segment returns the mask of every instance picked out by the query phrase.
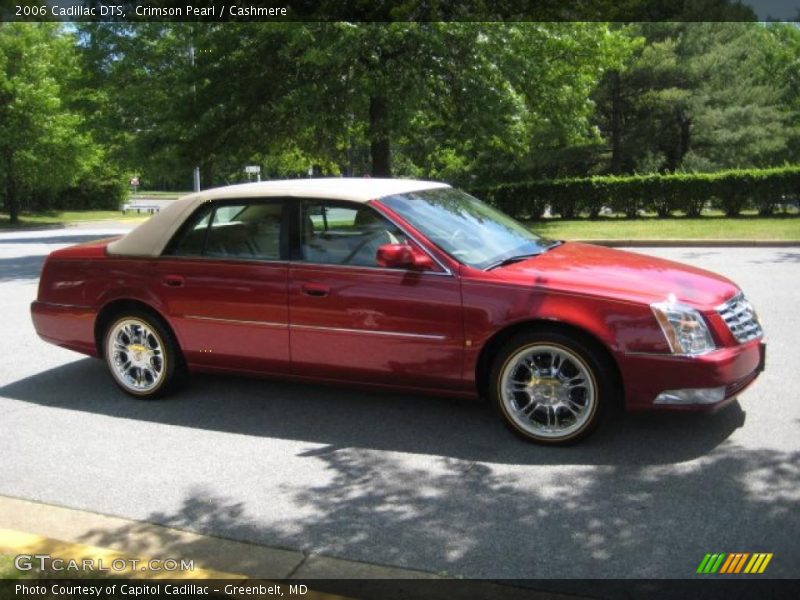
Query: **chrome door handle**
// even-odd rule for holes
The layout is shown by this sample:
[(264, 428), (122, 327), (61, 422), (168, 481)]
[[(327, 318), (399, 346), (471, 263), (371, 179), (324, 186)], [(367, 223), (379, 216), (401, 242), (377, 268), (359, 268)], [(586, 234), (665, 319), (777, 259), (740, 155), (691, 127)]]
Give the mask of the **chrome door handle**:
[(326, 285), (320, 284), (310, 283), (306, 283), (301, 285), (301, 290), (303, 294), (314, 297), (324, 297), (329, 295), (330, 291), (330, 287)]
[(167, 287), (174, 287), (172, 288), (182, 287), (184, 284), (184, 277), (177, 275), (167, 275), (162, 278), (162, 284)]

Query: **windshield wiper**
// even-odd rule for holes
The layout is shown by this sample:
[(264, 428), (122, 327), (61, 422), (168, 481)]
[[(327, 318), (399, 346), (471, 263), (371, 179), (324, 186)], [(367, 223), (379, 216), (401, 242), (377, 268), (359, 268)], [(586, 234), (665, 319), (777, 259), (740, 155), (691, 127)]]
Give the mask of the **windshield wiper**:
[(533, 253), (517, 255), (512, 256), (491, 264), (483, 270), (487, 271), (510, 264), (517, 262), (519, 262), (538, 255), (542, 253), (541, 251)]

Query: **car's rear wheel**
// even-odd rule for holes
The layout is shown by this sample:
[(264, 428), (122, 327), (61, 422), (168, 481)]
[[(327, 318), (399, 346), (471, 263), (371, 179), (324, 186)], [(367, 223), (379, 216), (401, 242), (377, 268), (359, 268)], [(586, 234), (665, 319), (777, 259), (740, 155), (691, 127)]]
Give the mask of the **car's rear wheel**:
[(183, 361), (177, 344), (168, 328), (159, 319), (144, 311), (131, 310), (116, 316), (108, 326), (104, 340), (104, 359), (116, 383), (126, 392), (136, 397), (148, 399), (162, 396), (174, 390), (183, 379), (184, 371)]
[(573, 443), (589, 434), (597, 425), (609, 396), (613, 391), (611, 374), (605, 357), (584, 340), (556, 331), (546, 332), (530, 332), (515, 336), (504, 345), (496, 358), (491, 373), (490, 395), (506, 423), (513, 431), (529, 440), (552, 445)]

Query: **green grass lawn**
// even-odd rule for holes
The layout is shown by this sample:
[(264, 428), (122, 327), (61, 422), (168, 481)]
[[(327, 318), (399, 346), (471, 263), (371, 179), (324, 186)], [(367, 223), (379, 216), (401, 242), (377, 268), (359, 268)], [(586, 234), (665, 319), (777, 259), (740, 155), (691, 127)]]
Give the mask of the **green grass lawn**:
[(618, 218), (600, 218), (596, 220), (570, 220), (550, 219), (528, 222), (529, 227), (536, 233), (552, 239), (569, 239), (666, 240), (672, 239), (701, 240), (800, 240), (800, 217), (781, 217), (761, 218), (753, 217), (727, 218), (714, 216), (697, 218), (669, 218), (665, 219), (649, 218), (630, 219)]
[[(49, 211), (38, 213), (24, 213), (20, 215), (20, 223), (16, 227), (48, 226), (63, 225), (79, 222), (104, 221), (110, 220), (131, 222), (132, 224), (146, 220), (150, 215), (138, 214), (134, 212), (126, 213), (119, 211), (107, 211), (97, 210), (95, 211)], [(7, 213), (0, 213), (0, 228), (12, 228)]]
[(139, 190), (135, 195), (131, 193), (129, 200), (141, 198), (148, 198), (168, 200), (169, 199), (177, 199), (191, 193), (191, 191), (181, 191), (177, 192), (169, 191), (161, 191)]
[[(692, 219), (680, 217), (661, 219), (650, 217), (627, 219), (616, 217), (602, 217), (596, 220), (580, 219), (573, 220), (547, 219), (526, 223), (535, 233), (554, 239), (606, 239), (629, 240), (660, 239), (715, 240), (800, 240), (800, 217), (792, 216), (761, 218), (749, 215), (736, 218), (727, 218), (720, 216), (708, 216)], [(78, 222), (89, 222), (109, 220), (130, 222), (132, 226), (147, 219), (149, 215), (111, 211), (49, 211), (41, 213), (26, 213), (21, 216), (20, 227), (65, 225)], [(7, 214), (0, 212), (0, 228), (7, 229), (11, 228)]]

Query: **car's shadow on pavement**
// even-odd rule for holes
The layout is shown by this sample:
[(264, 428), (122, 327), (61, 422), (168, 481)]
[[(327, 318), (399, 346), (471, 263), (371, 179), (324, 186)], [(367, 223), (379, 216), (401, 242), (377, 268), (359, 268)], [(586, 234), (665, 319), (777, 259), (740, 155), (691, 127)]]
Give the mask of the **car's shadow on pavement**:
[[(46, 253), (36, 253), (34, 254), (16, 255), (0, 258), (0, 282), (16, 280), (25, 280), (38, 279), (41, 273), (43, 264), (46, 258)], [(16, 238), (0, 237), (0, 247), (7, 246), (17, 251), (22, 247), (23, 252), (33, 250), (26, 250), (24, 246), (45, 244), (52, 245), (56, 244), (65, 246), (111, 238), (115, 233), (110, 233), (78, 235), (64, 235), (37, 237), (24, 237)]]
[(0, 258), (0, 282), (19, 280), (34, 280), (39, 278), (45, 258), (45, 256), (39, 255), (32, 255), (30, 256), (18, 256), (10, 258)]
[(552, 448), (526, 443), (507, 430), (488, 403), (409, 394), (374, 393), (347, 388), (225, 376), (193, 375), (187, 388), (173, 398), (156, 401), (133, 400), (114, 385), (100, 360), (85, 358), (0, 387), (0, 396), (46, 406), (89, 412), (124, 419), (132, 419), (237, 434), (295, 440), (325, 445), (307, 453), (319, 456), (345, 448), (363, 448), (435, 455), (469, 461), (511, 464), (644, 465), (672, 464), (691, 460), (710, 452), (744, 424), (745, 415), (738, 402), (714, 415), (689, 413), (627, 414), (611, 411), (598, 431), (582, 443), (570, 447)]

